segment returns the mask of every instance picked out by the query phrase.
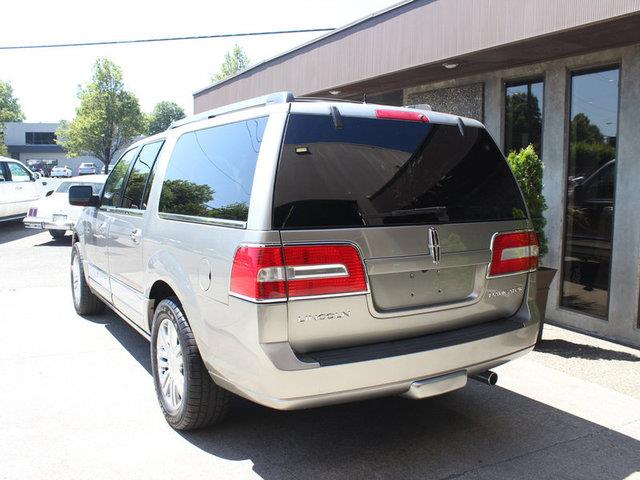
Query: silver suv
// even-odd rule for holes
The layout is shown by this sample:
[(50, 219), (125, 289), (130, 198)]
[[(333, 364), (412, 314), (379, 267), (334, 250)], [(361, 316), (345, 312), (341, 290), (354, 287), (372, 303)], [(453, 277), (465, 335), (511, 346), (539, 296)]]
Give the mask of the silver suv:
[(117, 161), (99, 197), (89, 187), (73, 186), (68, 193), (72, 204), (86, 206), (75, 228), (71, 261), (72, 298), (78, 314), (96, 314), (106, 304), (151, 342), (151, 361), (157, 397), (167, 420), (175, 429), (191, 429), (221, 421), (228, 408), (230, 392), (275, 409), (298, 409), (387, 395), (424, 398), (464, 387), (469, 377), (495, 380), (488, 370), (532, 350), (540, 319), (534, 300), (538, 247), (520, 190), (497, 146), (479, 121), (433, 112), (377, 105), (295, 98), (289, 93), (280, 93), (213, 110), (175, 123), (167, 131), (136, 143)]

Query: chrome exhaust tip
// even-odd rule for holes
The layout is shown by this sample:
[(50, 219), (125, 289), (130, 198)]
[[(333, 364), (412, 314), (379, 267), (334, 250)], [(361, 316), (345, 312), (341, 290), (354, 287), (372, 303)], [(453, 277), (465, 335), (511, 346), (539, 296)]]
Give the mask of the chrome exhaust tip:
[(475, 380), (488, 385), (493, 386), (497, 384), (498, 378), (498, 374), (492, 371), (489, 370), (475, 374), (470, 375), (469, 377)]

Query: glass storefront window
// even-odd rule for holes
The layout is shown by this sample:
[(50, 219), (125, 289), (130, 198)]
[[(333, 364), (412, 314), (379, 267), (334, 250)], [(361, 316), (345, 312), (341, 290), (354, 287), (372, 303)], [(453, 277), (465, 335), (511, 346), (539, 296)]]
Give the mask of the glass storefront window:
[(571, 93), (568, 176), (561, 305), (589, 315), (606, 318), (608, 310), (616, 169), (616, 156), (619, 80), (619, 68), (610, 68), (605, 70), (575, 73), (571, 78)]
[(537, 154), (541, 155), (542, 126), (543, 118), (543, 95), (544, 85), (542, 79), (536, 79), (517, 83), (507, 83), (505, 89), (505, 154), (519, 150), (533, 144)]

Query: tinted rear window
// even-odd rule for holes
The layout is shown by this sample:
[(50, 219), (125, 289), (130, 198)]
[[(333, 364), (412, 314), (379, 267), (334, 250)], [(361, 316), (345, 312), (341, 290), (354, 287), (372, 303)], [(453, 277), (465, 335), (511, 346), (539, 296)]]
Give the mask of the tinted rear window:
[(268, 117), (261, 117), (240, 122), (223, 125), (183, 134), (177, 141), (169, 161), (162, 188), (159, 209), (163, 213), (241, 221), (247, 221), (250, 197), (256, 164)]
[(283, 229), (312, 228), (332, 228), (472, 222), (521, 219), (525, 217), (525, 208), (521, 194), (505, 160), (485, 129), (466, 127), (463, 136), (457, 126), (390, 120), (344, 117), (342, 128), (336, 128), (330, 116), (298, 114), (292, 114), (289, 119), (279, 162), (274, 197), (274, 228)]

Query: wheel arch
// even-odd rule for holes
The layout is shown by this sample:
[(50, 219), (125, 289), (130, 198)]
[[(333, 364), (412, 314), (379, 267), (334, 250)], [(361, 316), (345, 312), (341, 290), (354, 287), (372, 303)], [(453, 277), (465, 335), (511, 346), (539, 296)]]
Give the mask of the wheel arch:
[(156, 280), (153, 284), (147, 296), (148, 300), (147, 323), (148, 331), (151, 332), (152, 323), (156, 305), (161, 301), (167, 298), (172, 297), (179, 298), (173, 287), (163, 280)]

